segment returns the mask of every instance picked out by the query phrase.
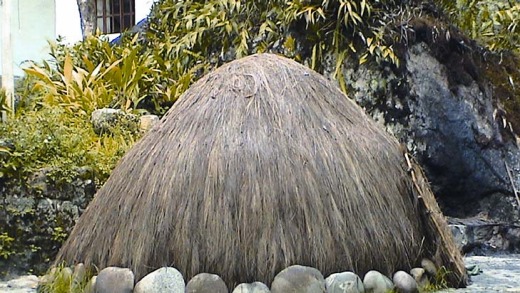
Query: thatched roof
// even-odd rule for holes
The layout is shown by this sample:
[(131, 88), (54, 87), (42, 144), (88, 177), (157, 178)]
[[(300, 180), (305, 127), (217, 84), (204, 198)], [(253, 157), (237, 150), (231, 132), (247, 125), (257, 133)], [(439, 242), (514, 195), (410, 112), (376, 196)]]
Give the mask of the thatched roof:
[[(454, 262), (458, 264), (461, 260), (428, 255), (439, 251), (445, 256), (446, 246), (420, 214), (420, 195), (398, 142), (364, 114), (363, 110), (343, 94), (332, 82), (296, 62), (270, 54), (249, 56), (225, 65), (201, 79), (188, 90), (156, 126), (127, 153), (90, 204), (59, 253), (58, 262), (84, 262), (101, 268), (112, 265), (129, 267), (140, 277), (158, 267), (167, 265), (176, 267), (188, 278), (200, 272), (217, 273), (229, 284), (259, 280), (269, 284), (277, 272), (292, 264), (310, 265), (318, 269), (325, 275), (338, 271), (353, 270), (361, 274), (371, 269), (376, 269), (388, 274), (417, 265), (423, 256), (436, 257), (435, 261)], [(427, 187), (422, 193), (432, 194)], [(458, 273), (458, 281), (465, 277)]]

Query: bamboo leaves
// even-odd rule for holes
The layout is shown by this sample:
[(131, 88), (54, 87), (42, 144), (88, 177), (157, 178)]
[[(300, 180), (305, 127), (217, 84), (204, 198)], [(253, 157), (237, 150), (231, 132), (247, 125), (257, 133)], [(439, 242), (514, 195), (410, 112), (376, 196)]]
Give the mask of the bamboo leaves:
[[(221, 64), (253, 53), (273, 51), (279, 52), (276, 46), (280, 46), (284, 55), (301, 61), (308, 60), (311, 67), (319, 71), (323, 69), (323, 56), (330, 53), (335, 59), (344, 61), (353, 53), (361, 58), (360, 64), (372, 57), (397, 64), (398, 60), (391, 47), (385, 43), (383, 34), (375, 34), (372, 28), (379, 16), (372, 18), (373, 12), (384, 13), (382, 9), (374, 9), (389, 1), (351, 0), (275, 0), (271, 1), (217, 0), (210, 1), (162, 0), (151, 13), (162, 16), (164, 21), (150, 23), (149, 46), (157, 49), (157, 55), (161, 56), (161, 60), (169, 60), (171, 66), (159, 65), (162, 72), (166, 72), (175, 81), (173, 87), (186, 88), (185, 81), (189, 84), (213, 68)], [(335, 62), (335, 76), (342, 72), (343, 62)], [(371, 40), (364, 49), (360, 44), (365, 43), (364, 35)], [(307, 55), (296, 51), (308, 47)], [(174, 96), (182, 91), (171, 90)], [(186, 52), (197, 53), (200, 57), (196, 57)], [(165, 89), (166, 83), (161, 82)]]
[[(46, 62), (41, 65), (34, 64), (25, 70), (26, 74), (36, 79), (34, 89), (41, 92), (40, 99), (40, 104), (52, 106), (60, 106), (70, 113), (82, 115), (88, 115), (96, 109), (106, 107), (116, 107), (126, 110), (134, 109), (148, 94), (142, 91), (144, 84), (153, 82), (149, 77), (159, 74), (153, 68), (153, 60), (150, 55), (140, 54), (140, 46), (133, 46), (138, 42), (136, 37), (128, 41), (129, 47), (118, 48), (118, 53), (109, 45), (93, 36), (83, 42), (77, 50), (55, 45), (51, 45), (56, 63), (52, 65)], [(91, 50), (83, 50), (86, 46)], [(79, 59), (79, 53), (84, 53)]]
[(477, 0), (458, 0), (454, 2), (446, 0), (438, 0), (458, 26), (462, 30), (469, 34), (470, 37), (481, 41), (491, 50), (513, 50), (520, 54), (520, 30), (518, 23), (520, 20), (520, 3), (517, 1), (495, 0), (491, 1)]

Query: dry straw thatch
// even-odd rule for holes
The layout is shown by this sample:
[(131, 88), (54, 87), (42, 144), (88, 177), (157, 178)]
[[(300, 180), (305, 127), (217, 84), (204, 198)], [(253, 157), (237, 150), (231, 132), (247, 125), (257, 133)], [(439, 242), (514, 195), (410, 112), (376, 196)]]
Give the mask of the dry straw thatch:
[[(446, 225), (433, 199), (434, 210), (421, 214), (422, 196), (433, 197), (420, 172), (411, 172), (397, 141), (364, 114), (363, 110), (345, 96), (331, 81), (295, 62), (269, 53), (244, 58), (225, 65), (201, 79), (187, 91), (160, 122), (127, 153), (84, 213), (58, 255), (57, 262), (84, 262), (101, 268), (112, 265), (132, 268), (138, 279), (159, 266), (176, 266), (187, 279), (200, 272), (218, 273), (229, 285), (258, 280), (269, 284), (277, 272), (292, 264), (311, 265), (325, 274), (352, 269), (361, 274), (374, 268), (388, 274), (417, 265), (422, 256), (433, 257), (436, 262), (454, 271), (452, 285), (463, 285), (466, 279), (461, 264), (460, 254), (451, 246)], [(433, 221), (429, 215), (437, 213), (438, 219)]]

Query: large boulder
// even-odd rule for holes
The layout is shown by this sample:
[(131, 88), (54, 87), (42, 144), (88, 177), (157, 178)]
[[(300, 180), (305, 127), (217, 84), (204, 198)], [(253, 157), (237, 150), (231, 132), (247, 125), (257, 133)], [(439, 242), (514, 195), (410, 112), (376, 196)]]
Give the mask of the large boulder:
[(370, 64), (365, 66), (353, 67), (345, 72), (345, 80), (353, 93), (352, 97), (374, 118), (381, 123), (405, 145), (409, 151), (415, 154), (426, 173), (445, 213), (450, 216), (462, 218), (476, 216), (501, 222), (520, 223), (519, 203), (514, 195), (514, 186), (520, 187), (520, 153), (517, 143), (517, 134), (520, 130), (520, 93), (514, 83), (520, 83), (520, 59), (506, 53), (499, 55), (485, 50), (439, 21), (429, 23), (423, 19), (414, 19), (408, 24), (415, 30), (405, 48), (396, 47), (396, 51), (402, 55), (402, 63), (400, 67)]

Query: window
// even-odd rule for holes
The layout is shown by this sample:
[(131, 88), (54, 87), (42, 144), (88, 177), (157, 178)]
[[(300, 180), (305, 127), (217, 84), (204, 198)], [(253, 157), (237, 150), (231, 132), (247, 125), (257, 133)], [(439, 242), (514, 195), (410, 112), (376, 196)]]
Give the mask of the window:
[(96, 0), (97, 22), (97, 26), (104, 34), (119, 33), (134, 26), (135, 22), (135, 0)]

